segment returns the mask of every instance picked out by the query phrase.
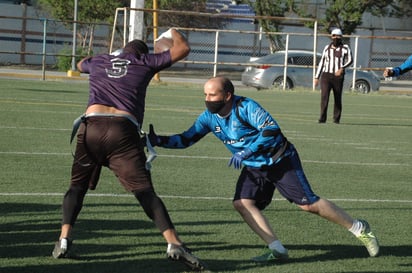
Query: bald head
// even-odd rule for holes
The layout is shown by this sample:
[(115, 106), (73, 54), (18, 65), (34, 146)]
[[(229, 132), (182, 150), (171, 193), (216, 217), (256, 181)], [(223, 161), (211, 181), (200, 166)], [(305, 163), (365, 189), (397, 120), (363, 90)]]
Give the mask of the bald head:
[(227, 115), (230, 111), (232, 102), (234, 95), (234, 87), (232, 83), (228, 78), (219, 76), (220, 77), (215, 77), (210, 79), (205, 83), (204, 88), (205, 102), (206, 106), (211, 113), (217, 113), (221, 115)]
[(212, 90), (215, 92), (219, 92), (224, 94), (224, 95), (228, 93), (234, 94), (234, 87), (232, 83), (228, 78), (222, 76), (218, 76), (210, 79), (205, 83), (204, 88), (205, 89)]

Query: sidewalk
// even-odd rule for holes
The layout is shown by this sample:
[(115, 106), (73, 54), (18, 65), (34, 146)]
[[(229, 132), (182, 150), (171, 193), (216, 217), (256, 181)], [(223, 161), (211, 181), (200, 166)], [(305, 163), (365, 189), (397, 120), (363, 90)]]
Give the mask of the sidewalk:
[(45, 71), (43, 76), (43, 72), (42, 70), (38, 70), (9, 68), (1, 68), (0, 66), (0, 77), (4, 78), (37, 79), (42, 80), (44, 76), (45, 81), (46, 80), (56, 79), (67, 80), (88, 80), (88, 76), (87, 74), (83, 74), (79, 77), (69, 77), (67, 76), (67, 72), (49, 71)]
[[(45, 80), (84, 81), (88, 81), (88, 74), (81, 74), (80, 77), (74, 76), (68, 77), (67, 72), (49, 71), (45, 71), (43, 76), (43, 71), (40, 70), (30, 69), (4, 68), (0, 67), (0, 78), (4, 78), (37, 79), (41, 80)], [(159, 72), (159, 78), (161, 82), (181, 83), (200, 84), (202, 85), (206, 82), (207, 78), (189, 78), (180, 76), (173, 77), (169, 75), (172, 73), (164, 72)], [(241, 81), (233, 81), (233, 85), (242, 86)], [(164, 74), (169, 76), (163, 76)]]
[[(88, 81), (88, 74), (81, 74), (80, 77), (75, 76), (69, 77), (66, 72), (52, 71), (45, 71), (45, 75), (41, 70), (30, 69), (4, 68), (0, 66), (0, 78), (32, 79), (42, 80), (44, 76), (45, 81), (46, 80), (79, 81)], [(396, 94), (401, 94), (412, 95), (412, 81), (406, 81), (394, 80), (392, 81), (381, 81), (380, 91), (389, 92)], [(193, 84), (198, 84), (202, 85), (206, 82), (207, 78), (190, 78), (183, 76), (179, 76), (177, 72), (175, 77), (171, 76), (171, 72), (159, 72), (160, 82), (180, 83)], [(234, 80), (233, 83), (237, 88), (241, 87), (246, 88), (241, 82)]]

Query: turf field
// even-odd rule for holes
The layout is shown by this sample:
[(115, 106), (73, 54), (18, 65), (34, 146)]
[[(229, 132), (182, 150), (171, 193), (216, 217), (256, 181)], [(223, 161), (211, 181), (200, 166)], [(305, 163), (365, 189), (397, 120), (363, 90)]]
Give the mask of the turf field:
[[(319, 105), (319, 93), (307, 91), (279, 92), (239, 88), (237, 94), (252, 97), (262, 104), (278, 121), (287, 137), (298, 149), (307, 175), (316, 193), (333, 201), (345, 209), (354, 217), (367, 219), (381, 242), (381, 256), (369, 259), (366, 249), (349, 232), (318, 217), (303, 212), (276, 193), (274, 201), (265, 212), (290, 254), (290, 262), (279, 264), (255, 264), (248, 259), (262, 253), (264, 245), (249, 229), (232, 207), (231, 200), (239, 171), (226, 167), (230, 155), (212, 135), (186, 150), (157, 149), (159, 156), (153, 164), (153, 179), (158, 194), (162, 196), (181, 237), (193, 251), (207, 263), (212, 272), (264, 273), (268, 272), (333, 273), (412, 272), (412, 241), (411, 237), (412, 215), (412, 97), (381, 94), (365, 95), (346, 93), (344, 97), (344, 109), (341, 124), (317, 124)], [(103, 171), (97, 190), (89, 192), (74, 232), (75, 248), (80, 260), (56, 260), (51, 257), (51, 251), (59, 233), (62, 197), (68, 186), (72, 158), (69, 140), (73, 120), (84, 111), (88, 93), (86, 82), (50, 82), (0, 79), (0, 214), (0, 272), (15, 273), (130, 273), (185, 272), (185, 266), (165, 259), (166, 243), (132, 196), (125, 191), (109, 171)], [(144, 129), (152, 122), (158, 134), (169, 134), (181, 132), (189, 127), (200, 112), (204, 110), (202, 86), (160, 83), (149, 86)]]

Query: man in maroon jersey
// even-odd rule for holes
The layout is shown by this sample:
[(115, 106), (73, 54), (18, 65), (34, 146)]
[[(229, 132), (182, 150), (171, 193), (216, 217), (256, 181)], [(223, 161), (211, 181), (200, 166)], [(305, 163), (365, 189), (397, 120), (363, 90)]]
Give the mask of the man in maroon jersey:
[(134, 40), (130, 42), (121, 50), (111, 54), (104, 54), (82, 59), (77, 65), (79, 71), (89, 74), (89, 100), (85, 113), (80, 119), (77, 136), (77, 143), (72, 166), (72, 173), (70, 186), (63, 199), (63, 217), (60, 237), (56, 243), (52, 254), (54, 258), (70, 258), (71, 236), (72, 228), (82, 208), (83, 200), (88, 189), (95, 189), (97, 184), (102, 166), (108, 167), (116, 176), (124, 188), (133, 193), (147, 215), (154, 223), (168, 243), (167, 251), (167, 257), (173, 260), (180, 260), (192, 269), (200, 270), (205, 267), (200, 260), (190, 252), (179, 238), (164, 204), (154, 191), (150, 171), (146, 166), (146, 156), (144, 150), (144, 144), (140, 136), (140, 127), (143, 121), (145, 106), (145, 98), (148, 85), (155, 74), (187, 56), (190, 51), (190, 47), (184, 36), (175, 29), (170, 29), (158, 38), (173, 39), (173, 45), (169, 50), (156, 54), (150, 54), (147, 46), (142, 40)]

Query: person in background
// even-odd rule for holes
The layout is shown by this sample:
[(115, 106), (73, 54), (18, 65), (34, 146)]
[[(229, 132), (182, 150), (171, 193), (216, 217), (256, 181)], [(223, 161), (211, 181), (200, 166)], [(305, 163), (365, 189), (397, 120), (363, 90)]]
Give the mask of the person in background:
[(386, 77), (397, 77), (411, 70), (412, 70), (412, 55), (406, 59), (404, 63), (403, 63), (399, 66), (392, 69), (388, 68), (385, 69), (383, 73), (383, 76)]
[(215, 77), (208, 80), (204, 86), (204, 96), (207, 110), (200, 114), (191, 127), (182, 133), (169, 136), (156, 135), (152, 123), (149, 127), (149, 140), (151, 145), (174, 149), (186, 148), (194, 144), (211, 132), (221, 141), (232, 154), (231, 158), (228, 164), (236, 169), (242, 169), (237, 182), (233, 202), (234, 207), (249, 226), (268, 246), (267, 252), (251, 259), (257, 262), (266, 262), (276, 260), (283, 260), (288, 258), (288, 251), (278, 238), (262, 211), (271, 203), (276, 188), (289, 201), (296, 204), (303, 210), (317, 215), (341, 226), (348, 230), (358, 238), (365, 246), (371, 256), (377, 256), (379, 252), (379, 246), (377, 238), (371, 230), (367, 221), (354, 219), (342, 209), (331, 202), (316, 195), (312, 190), (303, 170), (298, 153), (293, 144), (289, 142), (282, 132), (277, 122), (268, 112), (252, 99), (235, 95), (233, 83), (227, 78), (223, 77)]
[(342, 110), (342, 100), (345, 69), (351, 65), (353, 61), (351, 48), (342, 42), (342, 31), (337, 28), (331, 31), (331, 36), (332, 42), (325, 46), (315, 76), (314, 83), (316, 87), (319, 83), (319, 78), (320, 80), (321, 98), (319, 123), (326, 123), (329, 98), (331, 90), (333, 90), (334, 100), (334, 104), (333, 119), (334, 123), (339, 124), (340, 122)]
[(146, 214), (160, 231), (167, 243), (167, 257), (173, 260), (179, 260), (194, 270), (202, 270), (204, 265), (183, 243), (177, 233), (164, 204), (155, 192), (150, 171), (147, 167), (144, 147), (145, 143), (140, 134), (144, 116), (145, 104), (145, 98), (148, 85), (155, 74), (187, 56), (190, 51), (190, 47), (185, 37), (175, 29), (170, 29), (158, 38), (173, 39), (173, 45), (167, 50), (157, 54), (150, 54), (146, 43), (140, 40), (133, 40), (127, 43), (123, 49), (112, 54), (103, 54), (82, 59), (77, 65), (80, 72), (89, 73), (89, 99), (85, 113), (76, 121), (73, 129), (72, 140), (77, 131), (77, 143), (72, 166), (70, 187), (64, 196), (62, 207), (63, 213), (60, 236), (52, 252), (54, 258), (69, 258), (73, 255), (71, 251), (72, 241), (72, 229), (83, 206), (83, 200), (88, 190), (96, 188), (102, 166), (109, 168), (116, 176), (123, 187), (134, 195)]

